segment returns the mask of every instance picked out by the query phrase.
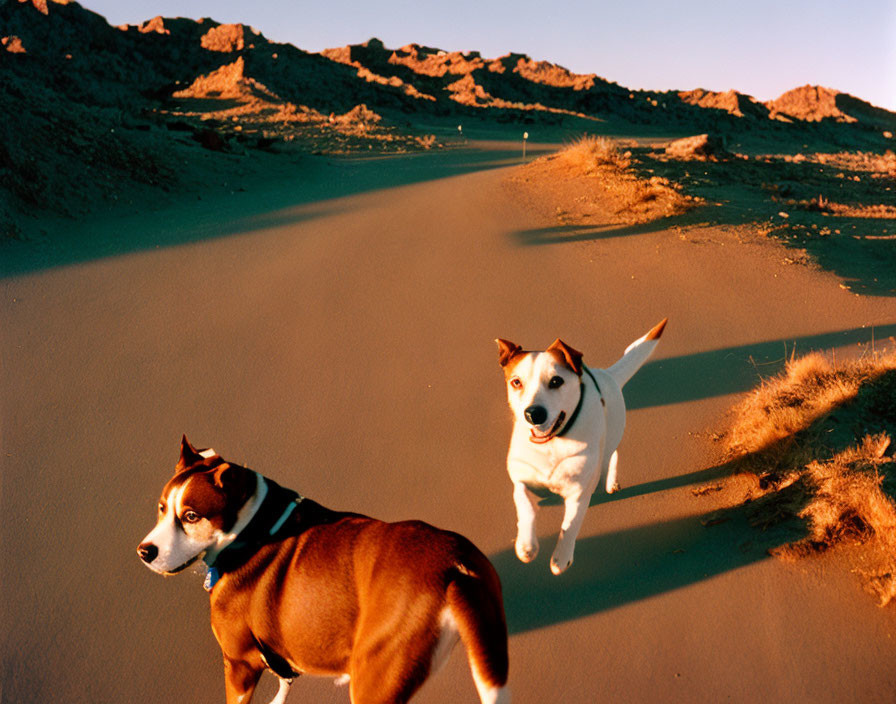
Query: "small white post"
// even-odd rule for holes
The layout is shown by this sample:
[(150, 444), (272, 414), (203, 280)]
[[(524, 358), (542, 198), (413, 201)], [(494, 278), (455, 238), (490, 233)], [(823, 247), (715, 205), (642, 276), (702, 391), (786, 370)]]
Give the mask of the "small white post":
[(528, 132), (524, 132), (523, 137), (523, 152), (522, 157), (524, 161), (526, 157), (526, 151), (528, 135)]

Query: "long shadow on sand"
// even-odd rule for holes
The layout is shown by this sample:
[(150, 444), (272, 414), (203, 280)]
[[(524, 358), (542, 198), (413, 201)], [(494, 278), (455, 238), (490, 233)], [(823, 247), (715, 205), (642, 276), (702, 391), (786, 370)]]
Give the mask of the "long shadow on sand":
[(870, 328), (855, 328), (827, 333), (762, 342), (668, 358), (648, 362), (626, 386), (625, 393), (628, 409), (636, 409), (691, 401), (746, 391), (753, 387), (761, 377), (776, 374), (792, 353), (802, 354), (812, 350), (861, 344), (896, 336), (896, 323)]
[[(841, 168), (829, 168), (813, 162), (793, 163), (775, 159), (769, 161), (733, 159), (716, 162), (702, 162), (699, 168), (707, 176), (688, 186), (689, 190), (719, 205), (706, 205), (685, 214), (636, 225), (558, 225), (513, 232), (511, 238), (521, 247), (589, 241), (648, 234), (677, 226), (749, 226), (753, 229), (775, 232), (782, 244), (808, 252), (820, 266), (843, 278), (851, 290), (865, 295), (896, 296), (896, 250), (894, 246), (893, 219), (885, 217), (863, 217), (861, 211), (848, 215), (830, 213), (809, 203), (823, 196), (832, 200), (874, 206), (887, 201), (880, 186), (864, 172)], [(693, 162), (671, 160), (663, 162), (649, 161), (658, 172), (679, 183), (692, 181)], [(787, 222), (782, 222), (779, 212), (786, 210)]]
[[(502, 579), (509, 631), (521, 633), (585, 617), (679, 589), (765, 559), (771, 550), (804, 535), (804, 523), (795, 519), (769, 521), (760, 531), (750, 525), (756, 510), (750, 503), (713, 512), (711, 520), (695, 515), (580, 539), (576, 545), (576, 560), (571, 570), (557, 578), (551, 574), (547, 562), (556, 542), (556, 534), (543, 537), (540, 555), (533, 565), (519, 562), (512, 549), (490, 556)], [(651, 380), (646, 367), (634, 378), (644, 386), (629, 395), (633, 407), (688, 400), (741, 390), (742, 378), (718, 365), (733, 357), (741, 363), (760, 352), (780, 355), (776, 367), (785, 361), (781, 340), (654, 362), (650, 367), (659, 376)], [(684, 474), (625, 488), (611, 495), (596, 491), (591, 506), (718, 480), (732, 473), (733, 465), (726, 463)], [(870, 330), (854, 329), (801, 338), (796, 343), (810, 347), (827, 347), (869, 340)], [(695, 388), (693, 384), (708, 369), (721, 368), (715, 385)], [(856, 442), (851, 432), (842, 437), (832, 434), (832, 452)], [(546, 495), (539, 504), (556, 507), (562, 503), (558, 496)], [(875, 329), (879, 338), (896, 333), (896, 324)], [(670, 379), (674, 398), (668, 398)], [(664, 398), (652, 395), (658, 387)], [(824, 416), (816, 424), (829, 423)]]
[[(293, 170), (280, 170), (278, 177), (267, 182), (257, 178), (249, 184), (247, 191), (229, 195), (217, 194), (178, 203), (159, 211), (141, 210), (136, 214), (96, 214), (84, 222), (60, 217), (46, 222), (44, 236), (32, 241), (0, 240), (0, 278), (108, 257), (238, 235), (252, 234), (262, 230), (293, 225), (345, 211), (352, 206), (343, 199), (350, 196), (519, 164), (521, 153), (505, 143), (496, 142), (443, 152), (430, 152), (410, 155), (336, 159), (304, 157), (294, 162)], [(534, 148), (532, 157), (551, 150), (546, 145)]]
[[(542, 552), (535, 565), (522, 565), (510, 549), (492, 558), (503, 580), (510, 632), (521, 632), (593, 614), (686, 586), (763, 559), (771, 549), (806, 537), (806, 521), (798, 516), (814, 494), (797, 482), (740, 505), (715, 510), (709, 517), (691, 516), (576, 541), (576, 561), (569, 572), (556, 579), (548, 573), (547, 560), (555, 541), (554, 535), (543, 541)], [(822, 462), (858, 443), (861, 437), (880, 433), (893, 434), (896, 412), (887, 405), (896, 375), (892, 371), (865, 385), (857, 396), (815, 419), (804, 434), (825, 438), (825, 446), (816, 456)], [(608, 502), (718, 479), (745, 468), (743, 459), (659, 481), (647, 482), (609, 496), (599, 492), (591, 504)], [(756, 456), (776, 456), (792, 442), (788, 437), (760, 450)], [(881, 487), (890, 498), (896, 493), (895, 478), (883, 468)], [(560, 503), (552, 497), (542, 504)]]
[[(811, 349), (821, 349), (869, 342), (872, 338), (881, 339), (896, 335), (896, 323), (874, 328), (856, 328), (840, 331), (734, 347), (649, 362), (628, 382), (625, 389), (626, 405), (629, 410), (693, 401), (716, 396), (745, 392), (754, 387), (762, 376), (770, 376), (782, 369), (789, 356), (794, 350), (805, 352)], [(624, 488), (613, 494), (595, 492), (590, 501), (590, 506), (715, 480), (724, 476), (730, 471), (726, 464), (682, 475)], [(559, 497), (546, 493), (539, 503), (545, 506), (558, 506), (563, 504)]]
[(607, 239), (653, 233), (677, 226), (691, 225), (700, 220), (693, 212), (682, 215), (665, 218), (644, 223), (620, 226), (615, 224), (597, 225), (564, 225), (536, 228), (514, 232), (512, 236), (519, 245), (532, 246), (550, 244), (559, 244)]
[[(713, 481), (729, 475), (731, 471), (731, 467), (727, 463), (701, 470), (665, 479), (647, 482), (631, 487), (624, 487), (611, 494), (607, 494), (601, 490), (595, 491), (590, 500), (589, 506), (593, 506), (632, 498), (640, 496)], [(536, 494), (540, 497), (539, 506), (563, 506), (562, 498), (545, 490), (535, 489)]]
[(773, 531), (759, 534), (750, 528), (743, 507), (725, 513), (725, 522), (703, 526), (699, 516), (691, 516), (577, 540), (575, 564), (564, 575), (554, 576), (549, 570), (548, 561), (555, 542), (555, 535), (543, 538), (540, 555), (533, 564), (522, 564), (511, 549), (489, 556), (501, 577), (510, 634), (521, 633), (595, 614), (688, 586), (767, 558), (768, 550), (783, 543), (787, 537), (782, 533)]
[[(893, 240), (876, 220), (854, 217), (842, 219), (850, 223), (849, 227), (867, 232), (868, 236), (854, 237), (845, 233), (826, 237), (804, 237), (785, 238), (781, 240), (786, 246), (805, 249), (821, 267), (836, 274), (845, 280), (851, 290), (867, 295), (884, 296), (896, 296), (896, 247)], [(513, 239), (521, 246), (574, 243), (650, 234), (674, 227), (734, 225), (748, 225), (755, 222), (755, 216), (749, 218), (746, 213), (721, 218), (717, 212), (711, 220), (706, 219), (706, 213), (696, 212), (633, 225), (561, 225), (524, 230), (512, 233)]]

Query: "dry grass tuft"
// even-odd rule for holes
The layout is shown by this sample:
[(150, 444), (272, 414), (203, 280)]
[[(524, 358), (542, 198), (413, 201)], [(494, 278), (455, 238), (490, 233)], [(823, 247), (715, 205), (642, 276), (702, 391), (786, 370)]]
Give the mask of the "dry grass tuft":
[(765, 381), (734, 409), (735, 421), (726, 435), (727, 451), (735, 470), (753, 477), (756, 484), (750, 496), (752, 524), (762, 528), (796, 517), (805, 522), (806, 536), (772, 551), (789, 558), (820, 552), (836, 545), (862, 543), (869, 549), (874, 569), (863, 571), (869, 588), (878, 595), (882, 606), (896, 597), (896, 467), (893, 438), (896, 434), (896, 352), (837, 364), (818, 353), (791, 360), (781, 374)]
[(595, 173), (600, 166), (611, 166), (626, 170), (630, 165), (631, 152), (623, 154), (612, 140), (606, 137), (588, 135), (584, 135), (564, 148), (561, 153), (570, 165), (576, 166), (585, 174)]
[(835, 368), (827, 358), (818, 352), (790, 360), (783, 374), (767, 380), (734, 409), (737, 421), (728, 433), (728, 451), (732, 457), (749, 456), (751, 468), (763, 477), (782, 468), (807, 464), (812, 458), (812, 449), (799, 441), (799, 433), (807, 431), (818, 418), (855, 396), (867, 373)]
[(609, 215), (614, 222), (630, 224), (647, 222), (684, 213), (703, 201), (680, 193), (680, 186), (658, 176), (645, 177), (638, 175), (633, 167), (632, 151), (622, 151), (614, 141), (606, 137), (586, 135), (571, 143), (556, 155), (538, 160), (529, 166), (531, 171), (543, 165), (549, 173), (540, 175), (555, 181), (571, 183), (577, 180), (586, 185), (587, 195), (576, 198), (575, 202), (564, 208), (564, 223), (590, 224), (594, 214), (604, 218)]

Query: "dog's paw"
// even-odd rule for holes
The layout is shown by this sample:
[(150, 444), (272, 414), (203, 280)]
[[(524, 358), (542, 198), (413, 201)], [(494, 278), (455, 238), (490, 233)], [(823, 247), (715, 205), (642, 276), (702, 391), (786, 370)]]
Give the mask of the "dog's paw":
[(574, 548), (574, 543), (570, 544), (568, 540), (564, 542), (562, 533), (561, 538), (552, 555), (550, 562), (551, 572), (555, 575), (559, 575), (568, 569), (573, 562)]
[(515, 546), (516, 554), (519, 560), (525, 563), (531, 563), (536, 557), (539, 550), (539, 542), (536, 540), (531, 543), (517, 539)]
[(551, 572), (555, 575), (559, 575), (569, 568), (573, 561), (571, 557), (567, 560), (559, 559), (555, 556), (552, 556), (550, 563)]
[(612, 494), (618, 492), (621, 488), (619, 483), (618, 482), (614, 482), (607, 490), (607, 494)]

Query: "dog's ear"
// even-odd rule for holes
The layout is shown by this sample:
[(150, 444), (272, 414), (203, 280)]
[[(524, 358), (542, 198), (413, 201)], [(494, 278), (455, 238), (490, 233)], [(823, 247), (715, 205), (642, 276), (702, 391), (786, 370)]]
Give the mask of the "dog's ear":
[(499, 338), (495, 340), (499, 348), (499, 362), (502, 367), (507, 365), (507, 364), (513, 356), (522, 352), (522, 348), (518, 345), (507, 340)]
[(564, 362), (578, 375), (582, 375), (582, 353), (571, 347), (558, 338), (548, 347), (547, 351), (560, 354)]
[(233, 485), (239, 474), (232, 465), (226, 462), (224, 462), (215, 468), (213, 476), (214, 478), (214, 482), (218, 487), (223, 488)]
[(251, 496), (255, 488), (254, 475), (240, 466), (231, 464), (226, 461), (215, 468), (213, 476), (215, 485), (222, 489), (225, 493), (233, 497), (240, 506)]
[(180, 459), (176, 467), (177, 472), (203, 460), (203, 458), (192, 445), (184, 434), (182, 438)]

